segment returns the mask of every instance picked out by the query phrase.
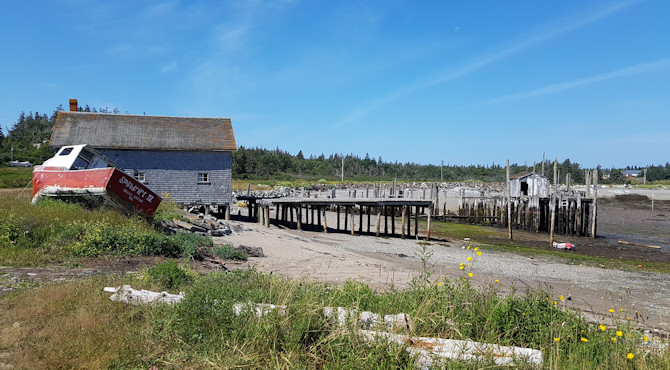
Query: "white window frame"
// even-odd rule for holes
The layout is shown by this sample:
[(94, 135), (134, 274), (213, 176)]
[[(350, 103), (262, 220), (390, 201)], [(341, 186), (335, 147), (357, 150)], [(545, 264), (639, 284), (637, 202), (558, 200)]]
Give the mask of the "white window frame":
[(209, 177), (209, 173), (198, 173), (197, 176), (197, 182), (200, 183), (210, 183)]
[(145, 172), (134, 172), (133, 174), (133, 178), (138, 181), (142, 183), (145, 183), (146, 181), (146, 177)]

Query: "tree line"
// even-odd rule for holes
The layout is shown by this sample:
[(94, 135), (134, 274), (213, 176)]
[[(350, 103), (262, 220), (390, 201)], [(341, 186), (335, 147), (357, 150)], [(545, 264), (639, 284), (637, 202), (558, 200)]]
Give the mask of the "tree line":
[[(274, 149), (240, 147), (232, 155), (232, 169), (234, 178), (247, 179), (298, 179), (335, 181), (342, 178), (342, 166), (344, 162), (344, 178), (349, 181), (463, 181), (502, 182), (506, 177), (506, 167), (500, 164), (459, 166), (392, 162), (383, 160), (381, 156), (374, 158), (367, 153), (362, 157), (355, 154), (346, 154), (334, 153), (327, 156), (323, 154), (306, 157), (300, 150), (295, 156), (278, 147)], [(55, 151), (47, 145), (58, 113), (64, 109), (61, 104), (49, 115), (37, 112), (21, 113), (6, 136), (0, 126), (0, 165), (6, 165), (10, 160), (29, 161), (34, 164), (40, 164), (53, 155)], [(578, 163), (565, 159), (557, 165), (561, 182), (565, 182), (565, 174), (570, 173), (572, 183), (585, 183), (584, 169)], [(647, 167), (647, 181), (670, 180), (670, 163)], [(623, 183), (625, 179), (623, 173), (623, 169), (612, 169), (604, 170), (599, 167), (600, 183)], [(514, 174), (533, 171), (533, 166), (515, 164), (510, 164), (510, 173)], [(106, 113), (118, 113), (118, 109), (101, 108), (97, 109), (86, 105), (79, 111)], [(544, 167), (546, 177), (553, 181), (553, 162), (546, 161)], [(534, 171), (541, 172), (541, 161), (538, 161)], [(625, 169), (638, 169), (629, 167)]]

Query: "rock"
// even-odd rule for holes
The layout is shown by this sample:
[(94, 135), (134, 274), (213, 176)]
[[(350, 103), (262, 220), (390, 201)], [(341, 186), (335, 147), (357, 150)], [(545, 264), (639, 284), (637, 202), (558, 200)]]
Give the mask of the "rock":
[(221, 229), (210, 230), (209, 233), (212, 237), (213, 236), (217, 237), (229, 235), (231, 234), (231, 230)]
[(265, 257), (263, 251), (261, 247), (252, 247), (241, 245), (240, 246), (234, 247), (234, 249), (243, 251), (246, 254), (251, 257)]
[(244, 229), (241, 225), (233, 224), (228, 226), (230, 227), (230, 230), (234, 233), (240, 233), (244, 231)]

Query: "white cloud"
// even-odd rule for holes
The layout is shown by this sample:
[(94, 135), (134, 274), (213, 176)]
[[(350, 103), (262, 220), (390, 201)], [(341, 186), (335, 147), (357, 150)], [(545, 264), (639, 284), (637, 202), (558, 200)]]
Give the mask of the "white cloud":
[(666, 68), (670, 66), (670, 57), (657, 60), (651, 62), (643, 63), (627, 67), (611, 72), (590, 77), (551, 85), (528, 91), (504, 96), (489, 100), (485, 102), (474, 105), (477, 106), (486, 105), (530, 98), (562, 91), (608, 80), (634, 75), (651, 72), (660, 69)]
[(563, 20), (558, 25), (538, 34), (499, 51), (485, 56), (466, 66), (453, 70), (446, 70), (436, 76), (405, 86), (385, 95), (375, 98), (367, 104), (348, 113), (336, 125), (343, 125), (348, 124), (376, 109), (391, 102), (420, 90), (465, 76), (483, 68), (529, 48), (538, 45), (551, 39), (598, 21), (606, 17), (624, 9), (640, 0), (627, 0), (613, 4), (594, 12), (590, 12), (571, 19)]

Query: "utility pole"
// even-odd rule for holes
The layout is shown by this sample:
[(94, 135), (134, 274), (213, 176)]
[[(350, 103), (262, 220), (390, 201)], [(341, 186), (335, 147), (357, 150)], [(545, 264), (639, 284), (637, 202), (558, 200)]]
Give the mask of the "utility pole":
[(344, 157), (342, 157), (341, 174), (341, 182), (344, 182)]

